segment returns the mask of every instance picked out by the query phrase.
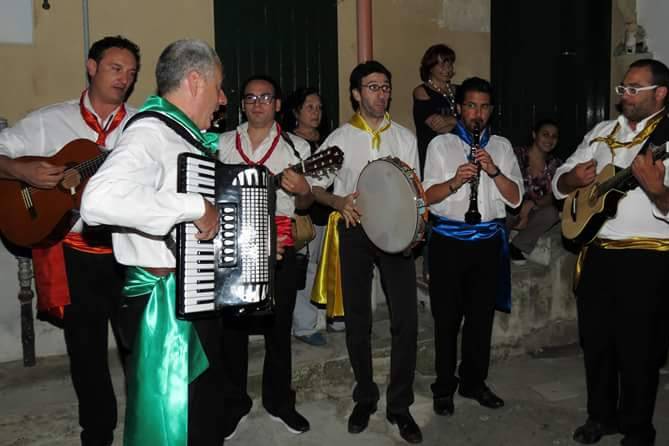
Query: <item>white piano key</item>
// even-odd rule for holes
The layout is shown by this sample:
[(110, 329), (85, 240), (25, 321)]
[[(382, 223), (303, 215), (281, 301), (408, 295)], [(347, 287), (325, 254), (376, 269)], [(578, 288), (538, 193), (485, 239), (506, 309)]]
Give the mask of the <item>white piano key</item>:
[(197, 313), (207, 311), (211, 311), (215, 309), (215, 306), (213, 302), (209, 304), (207, 304), (189, 305), (184, 307), (184, 313), (186, 314)]
[(191, 290), (189, 291), (185, 291), (184, 293), (184, 297), (187, 298), (209, 298), (213, 299), (214, 297), (214, 293), (213, 291), (205, 292), (196, 292)]

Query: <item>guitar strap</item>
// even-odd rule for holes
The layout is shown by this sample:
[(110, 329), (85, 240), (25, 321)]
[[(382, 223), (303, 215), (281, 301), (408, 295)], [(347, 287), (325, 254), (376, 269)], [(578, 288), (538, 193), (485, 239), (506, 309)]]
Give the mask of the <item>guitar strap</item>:
[(655, 146), (659, 146), (663, 145), (669, 141), (669, 119), (665, 112), (662, 117), (653, 131), (649, 136), (642, 147), (639, 153), (642, 154), (646, 151), (651, 144)]

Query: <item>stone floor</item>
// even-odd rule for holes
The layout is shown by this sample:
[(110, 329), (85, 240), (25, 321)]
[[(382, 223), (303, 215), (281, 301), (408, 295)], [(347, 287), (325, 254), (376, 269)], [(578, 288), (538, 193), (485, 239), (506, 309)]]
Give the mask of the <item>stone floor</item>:
[[(544, 349), (531, 355), (525, 354), (495, 361), (491, 368), (489, 383), (494, 390), (506, 400), (506, 407), (496, 411), (485, 409), (470, 401), (456, 396), (456, 414), (446, 419), (433, 414), (429, 386), (433, 379), (432, 372), (431, 338), (432, 320), (427, 310), (421, 310), (420, 317), (419, 359), (415, 385), (416, 400), (411, 409), (424, 434), (424, 445), (479, 446), (572, 445), (571, 432), (586, 418), (582, 359), (577, 345)], [(396, 428), (385, 421), (385, 397), (380, 401), (379, 410), (372, 418), (368, 430), (358, 435), (347, 434), (346, 421), (352, 409), (350, 394), (353, 382), (346, 354), (343, 333), (327, 333), (328, 345), (324, 347), (311, 347), (299, 341), (294, 341), (295, 385), (298, 391), (298, 409), (311, 421), (312, 431), (298, 436), (288, 433), (283, 426), (272, 421), (259, 404), (259, 372), (262, 361), (262, 342), (252, 342), (250, 366), (250, 386), (255, 405), (250, 416), (235, 438), (225, 444), (234, 445), (292, 445), (315, 446), (396, 445), (403, 444)], [(65, 357), (40, 358), (36, 367), (24, 369), (20, 362), (0, 364), (0, 445), (70, 446), (78, 444), (76, 400), (68, 378), (67, 361)], [(383, 305), (377, 308), (374, 327), (375, 370), (383, 395), (389, 363), (387, 356), (388, 326), (385, 309)], [(655, 425), (658, 430), (657, 445), (669, 446), (669, 374), (663, 370), (657, 405)], [(123, 385), (121, 369), (112, 354), (113, 373), (122, 415), (124, 408)], [(604, 446), (618, 445), (621, 437), (616, 434), (599, 442)], [(122, 444), (122, 418), (115, 444)]]

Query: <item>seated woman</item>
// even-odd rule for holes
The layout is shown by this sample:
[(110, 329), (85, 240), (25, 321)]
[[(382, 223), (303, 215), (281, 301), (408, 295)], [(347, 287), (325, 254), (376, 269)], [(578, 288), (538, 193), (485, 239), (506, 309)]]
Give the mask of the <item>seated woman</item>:
[(456, 86), (451, 84), (454, 73), (455, 52), (445, 44), (436, 44), (427, 49), (421, 61), (420, 70), (420, 76), (422, 83), (413, 89), (413, 113), (419, 154), (421, 177), (423, 172), (427, 147), (430, 141), (437, 135), (450, 132), (456, 125), (456, 113), (455, 102)]
[(559, 221), (559, 213), (554, 204), (554, 198), (551, 191), (551, 182), (556, 169), (563, 162), (551, 154), (558, 141), (558, 128), (557, 123), (551, 120), (542, 120), (535, 125), (532, 134), (533, 141), (529, 147), (518, 147), (514, 148), (524, 180), (525, 194), (518, 215), (510, 217), (509, 225), (510, 229), (519, 231), (510, 244), (511, 260), (517, 264), (522, 264), (528, 258), (542, 264), (548, 265), (549, 260), (548, 253), (539, 254), (533, 252), (539, 238)]

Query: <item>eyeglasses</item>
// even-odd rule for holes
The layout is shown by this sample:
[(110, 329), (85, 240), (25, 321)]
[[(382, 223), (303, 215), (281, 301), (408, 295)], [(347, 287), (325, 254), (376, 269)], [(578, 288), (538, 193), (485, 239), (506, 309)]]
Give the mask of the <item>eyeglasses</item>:
[(380, 85), (382, 84), (361, 84), (362, 87), (366, 87), (367, 88), (372, 92), (376, 93), (377, 92), (382, 91), (385, 93), (389, 93), (392, 91), (392, 87), (390, 85), (386, 84)]
[(619, 85), (614, 88), (616, 94), (620, 96), (624, 95), (626, 93), (631, 96), (635, 96), (640, 92), (654, 89), (659, 87), (657, 85), (653, 85), (642, 87), (627, 86), (623, 85)]
[(273, 94), (268, 93), (264, 93), (259, 95), (251, 94), (247, 94), (243, 96), (243, 100), (245, 104), (253, 104), (257, 103), (264, 104), (270, 104), (275, 98)]

